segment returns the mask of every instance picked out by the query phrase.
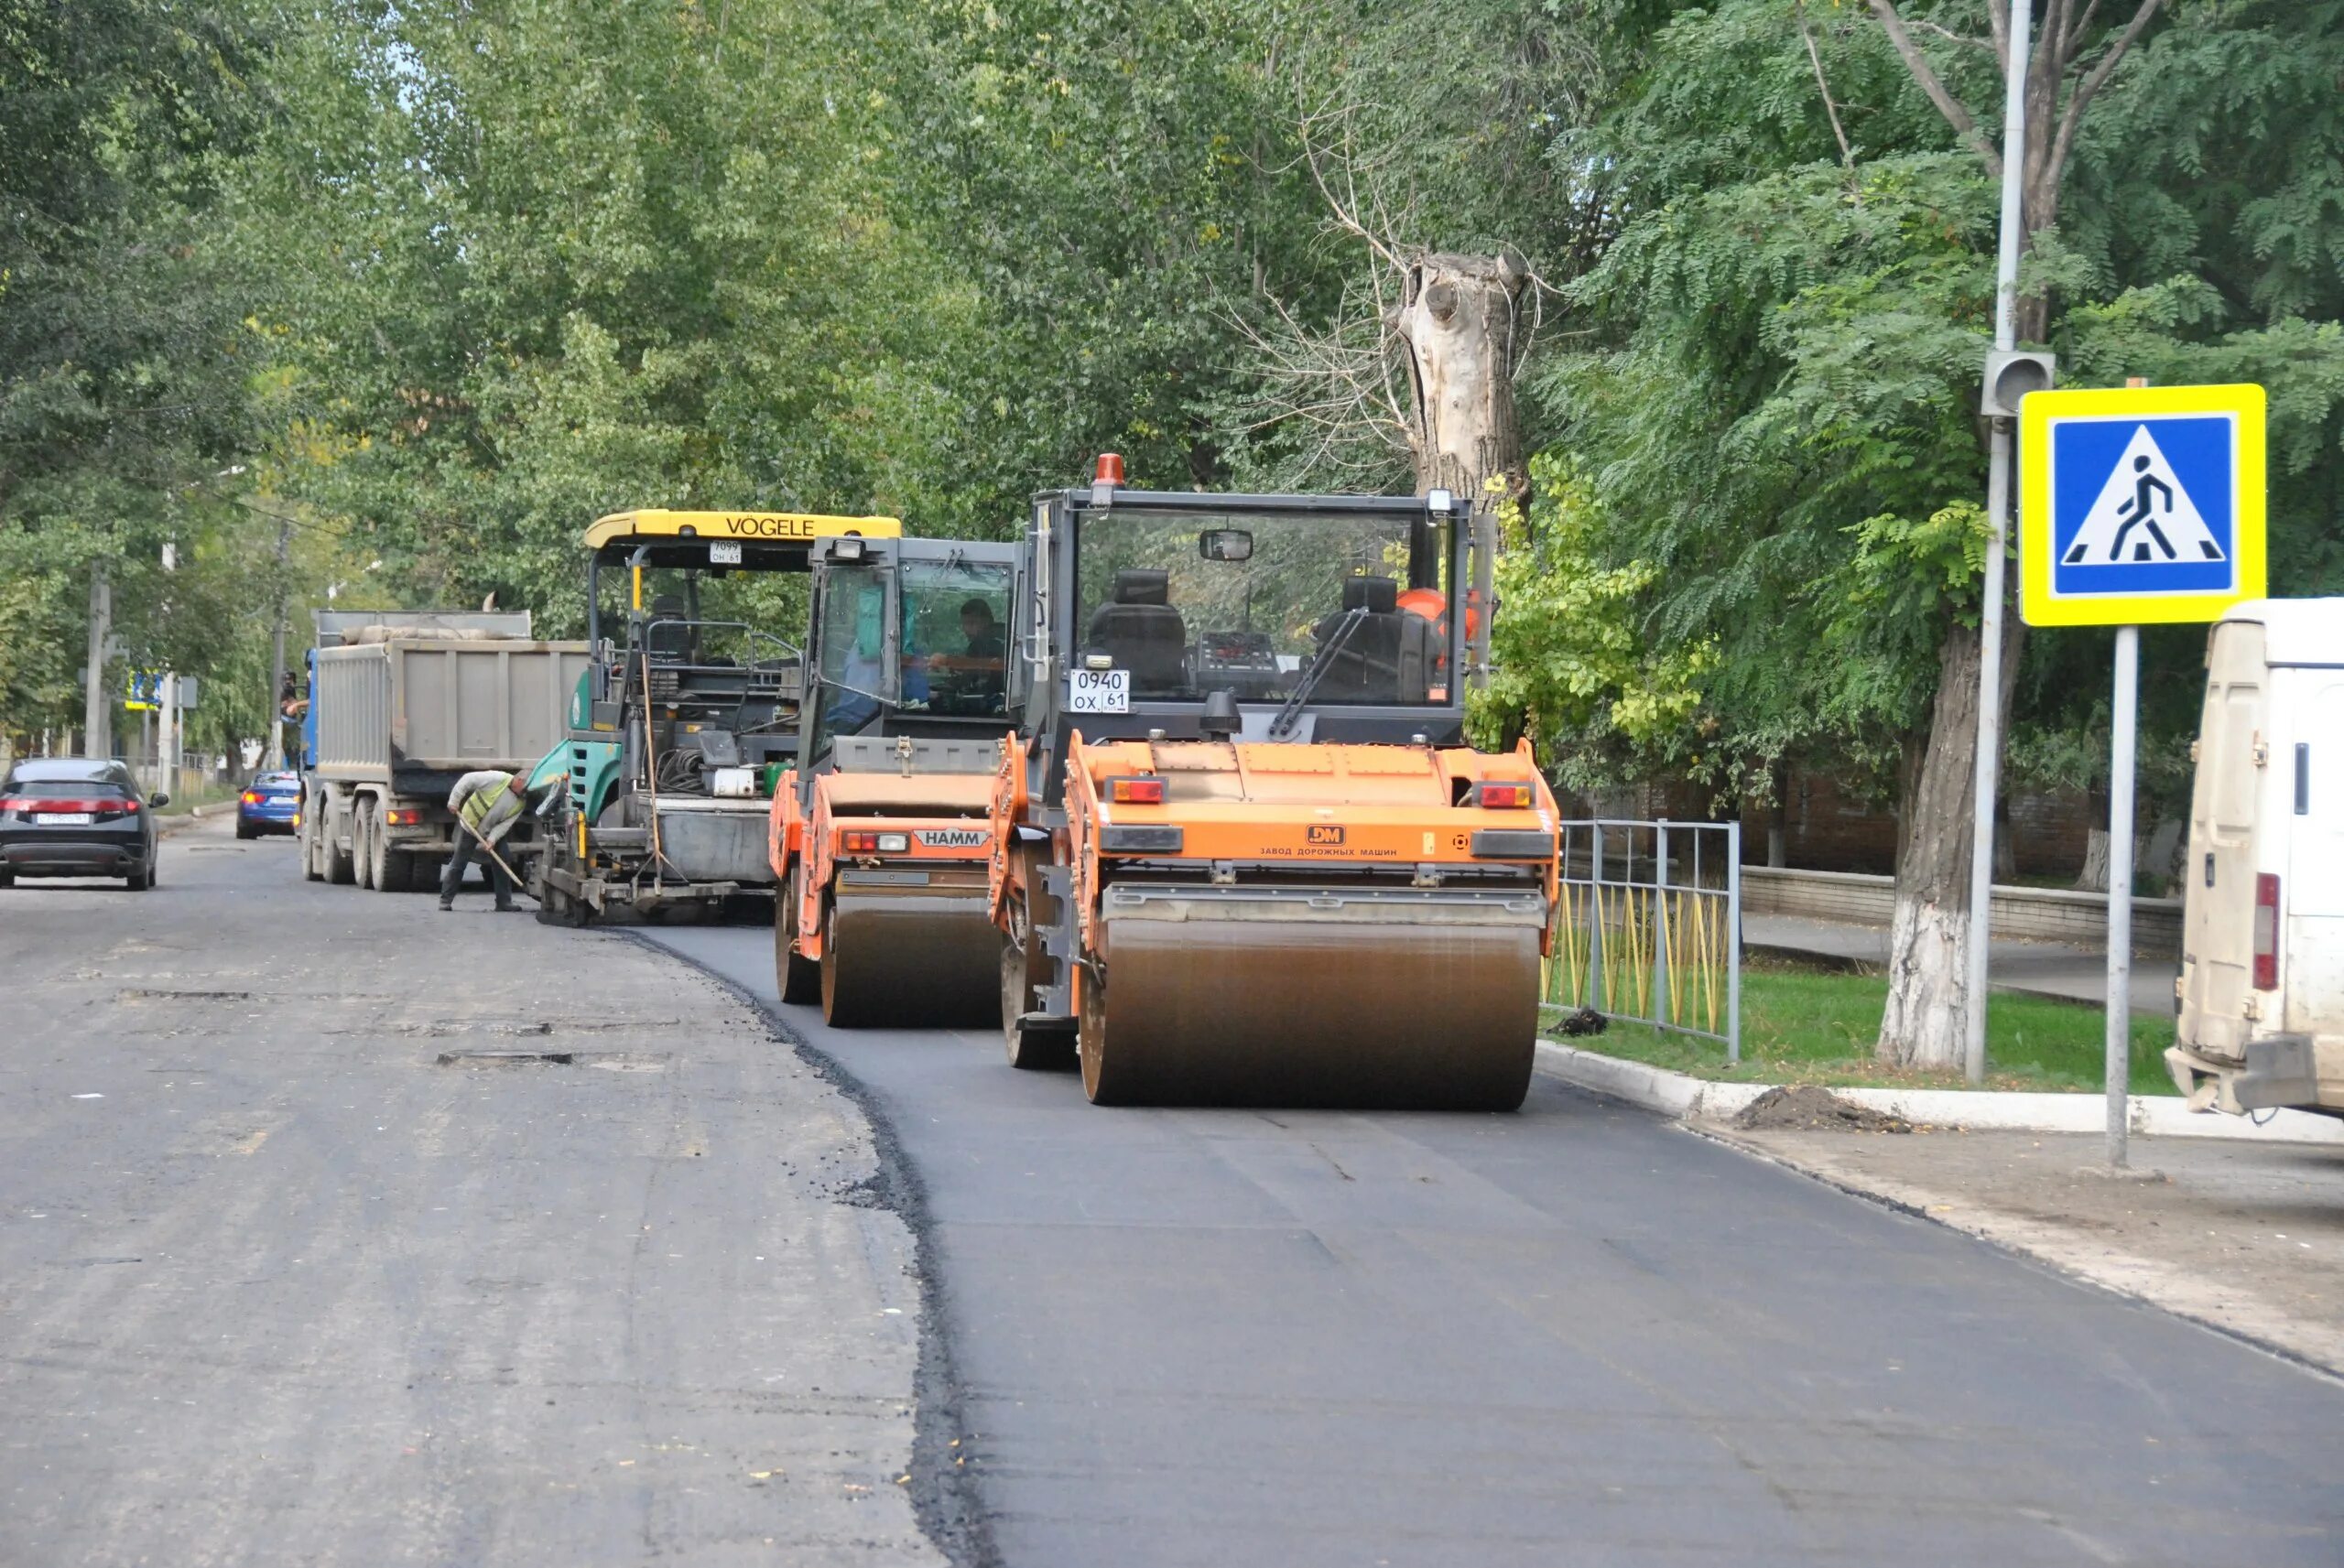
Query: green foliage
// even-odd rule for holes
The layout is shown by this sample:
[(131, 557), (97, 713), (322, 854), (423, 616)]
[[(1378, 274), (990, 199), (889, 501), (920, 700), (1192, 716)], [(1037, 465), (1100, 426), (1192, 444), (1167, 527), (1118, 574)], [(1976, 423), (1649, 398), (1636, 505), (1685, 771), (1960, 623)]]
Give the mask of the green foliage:
[(1497, 565), (1494, 588), (1502, 611), (1491, 627), (1492, 671), (1488, 687), (1470, 697), (1471, 731), (1481, 745), (1499, 747), (1508, 724), (1524, 720), (1544, 763), (1593, 761), (1557, 756), (1557, 740), (1595, 734), (1629, 754), (1659, 744), (1685, 723), (1700, 703), (1698, 683), (1715, 662), (1713, 645), (1699, 643), (1656, 653), (1647, 648), (1636, 627), (1636, 607), (1654, 583), (1655, 569), (1642, 561), (1606, 566), (1601, 560), (1602, 513), (1583, 482), (1564, 460), (1544, 456), (1533, 461), (1533, 502), (1527, 510), (1510, 499), (1499, 503), (1503, 552)]

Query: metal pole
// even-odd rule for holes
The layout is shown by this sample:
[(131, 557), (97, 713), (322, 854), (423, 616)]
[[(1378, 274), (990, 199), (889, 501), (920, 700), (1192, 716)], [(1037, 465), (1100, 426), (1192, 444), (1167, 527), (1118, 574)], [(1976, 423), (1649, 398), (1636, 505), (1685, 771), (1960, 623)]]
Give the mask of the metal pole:
[(86, 673), (83, 754), (101, 759), (113, 756), (111, 717), (108, 708), (105, 678), (106, 647), (111, 639), (111, 594), (104, 562), (93, 564), (91, 589)]
[[(1982, 1083), (1985, 1070), (1994, 822), (2002, 721), (2000, 701), (2004, 584), (2013, 443), (2009, 420), (1995, 418), (1991, 435), (1988, 509), (1990, 527), (1981, 611), (1977, 739), (1973, 784), (1973, 830), (1965, 1047), (1965, 1076), (1971, 1084)], [(2032, 0), (2012, 0), (2005, 88), (2002, 203), (1997, 276), (1996, 347), (2004, 351), (2015, 347), (2018, 264), (2024, 239), (2023, 177), (2026, 145), (2025, 90), (2032, 27)]]
[(280, 521), (276, 557), (278, 578), (271, 671), (265, 702), (267, 728), (262, 766), (271, 770), (281, 769), (285, 762), (283, 738), (284, 722), (280, 704), (280, 694), (286, 673), (285, 645), (287, 633), (284, 570), (289, 549), (290, 522)]
[(1670, 942), (1668, 925), (1668, 827), (1665, 820), (1655, 823), (1656, 838), (1654, 920), (1655, 957), (1652, 1016), (1656, 1026), (1666, 1027), (1672, 1021), (1670, 1006), (1671, 990), (1669, 970)]
[(1585, 1005), (1600, 1012), (1607, 1011), (1603, 970), (1605, 911), (1602, 891), (1603, 865), (1603, 837), (1601, 821), (1591, 822), (1591, 874), (1589, 892), (1592, 905), (1590, 925), (1590, 969)]
[(179, 719), (177, 687), (178, 676), (174, 672), (166, 672), (161, 678), (157, 788), (176, 796), (182, 793), (178, 776), (181, 752), (179, 738)]
[(2131, 925), (2133, 856), (2138, 643), (2138, 627), (2126, 625), (2116, 631), (2112, 708), (2108, 905), (2107, 1000), (2105, 1059), (2108, 1158), (2111, 1167), (2122, 1169), (2128, 1164)]
[(1729, 946), (1728, 996), (1728, 1064), (1739, 1065), (1741, 1052), (1740, 1009), (1742, 969), (1742, 926), (1741, 825), (1737, 819), (1727, 824), (1727, 931)]

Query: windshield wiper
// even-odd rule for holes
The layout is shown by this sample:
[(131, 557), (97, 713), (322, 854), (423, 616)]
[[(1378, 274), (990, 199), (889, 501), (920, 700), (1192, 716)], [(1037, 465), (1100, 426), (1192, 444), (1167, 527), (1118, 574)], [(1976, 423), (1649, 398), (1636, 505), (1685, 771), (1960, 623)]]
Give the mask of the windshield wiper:
[(1297, 722), (1301, 709), (1368, 613), (1364, 608), (1355, 608), (1345, 611), (1308, 669), (1302, 674), (1270, 724), (1267, 734), (1275, 738), (1289, 733)]

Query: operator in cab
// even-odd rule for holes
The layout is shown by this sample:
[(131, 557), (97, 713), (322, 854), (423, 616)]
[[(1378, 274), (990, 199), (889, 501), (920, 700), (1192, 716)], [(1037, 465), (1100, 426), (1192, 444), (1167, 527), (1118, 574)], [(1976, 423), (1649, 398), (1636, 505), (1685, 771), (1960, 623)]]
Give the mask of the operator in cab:
[(933, 678), (936, 696), (963, 711), (999, 711), (1005, 690), (1006, 644), (991, 605), (983, 598), (971, 597), (960, 605), (958, 617), (965, 649), (959, 654), (933, 654), (922, 662)]
[(461, 775), (450, 794), (449, 806), (458, 819), (458, 829), (441, 881), (439, 908), (450, 912), (477, 845), (483, 848), (496, 911), (513, 912), (513, 883), (494, 848), (520, 817), (526, 803), (526, 779), (523, 773), (484, 769)]

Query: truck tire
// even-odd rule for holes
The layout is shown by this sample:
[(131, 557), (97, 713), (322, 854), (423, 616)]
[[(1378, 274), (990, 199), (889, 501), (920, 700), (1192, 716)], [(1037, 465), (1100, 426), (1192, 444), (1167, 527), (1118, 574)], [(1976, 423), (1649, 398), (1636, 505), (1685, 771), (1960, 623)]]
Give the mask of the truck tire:
[(325, 879), (326, 871), (320, 842), (321, 831), (317, 815), (305, 806), (303, 818), (298, 831), (302, 877), (307, 881), (320, 881)]
[(335, 811), (323, 826), (323, 847), (328, 882), (333, 885), (353, 885), (356, 880), (356, 857), (354, 849), (345, 849), (340, 845), (339, 822), (334, 819), (346, 816), (346, 813)]
[(375, 803), (369, 797), (362, 797), (357, 806), (353, 832), (353, 859), (356, 883), (364, 891), (376, 890), (382, 843)]
[(392, 849), (385, 847), (381, 853), (381, 868), (378, 873), (377, 886), (380, 891), (403, 893), (413, 892), (417, 884), (415, 856), (410, 851)]

